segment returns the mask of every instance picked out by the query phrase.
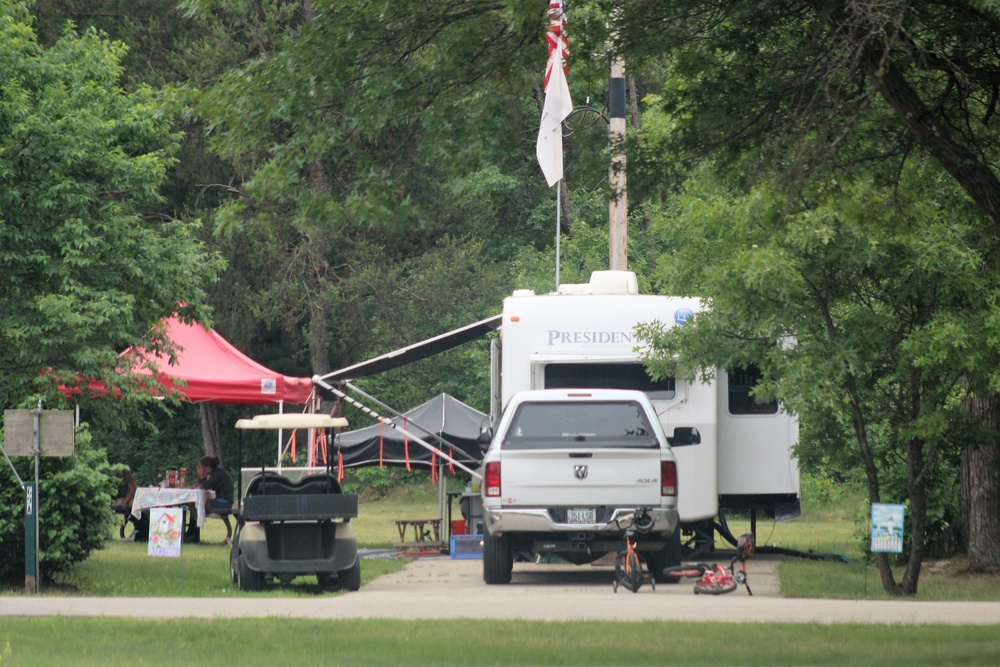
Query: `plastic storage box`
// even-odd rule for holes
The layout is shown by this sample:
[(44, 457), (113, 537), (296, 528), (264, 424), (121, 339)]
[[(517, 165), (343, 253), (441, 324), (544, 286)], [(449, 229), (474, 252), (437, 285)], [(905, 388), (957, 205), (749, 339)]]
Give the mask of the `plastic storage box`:
[(482, 558), (483, 553), (482, 540), (482, 535), (476, 534), (470, 535), (452, 535), (450, 545), (450, 555), (452, 559), (467, 559)]

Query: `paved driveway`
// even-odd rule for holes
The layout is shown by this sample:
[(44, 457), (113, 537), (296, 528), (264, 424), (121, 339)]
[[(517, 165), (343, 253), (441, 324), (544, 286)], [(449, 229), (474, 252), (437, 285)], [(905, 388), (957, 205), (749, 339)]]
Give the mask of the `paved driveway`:
[(690, 582), (652, 587), (647, 584), (637, 593), (612, 591), (613, 571), (610, 567), (516, 564), (511, 585), (489, 587), (481, 581), (482, 560), (456, 560), (445, 557), (416, 559), (400, 572), (378, 578), (356, 593), (292, 599), (202, 598), (100, 598), (16, 596), (0, 598), (0, 616), (108, 616), (158, 618), (206, 617), (243, 617), (447, 619), (455, 618), (569, 620), (671, 620), (757, 622), (1000, 624), (1000, 602), (937, 602), (786, 599), (780, 597), (774, 558), (762, 556), (748, 562), (749, 581), (755, 596), (749, 597), (743, 589), (724, 596), (695, 596)]

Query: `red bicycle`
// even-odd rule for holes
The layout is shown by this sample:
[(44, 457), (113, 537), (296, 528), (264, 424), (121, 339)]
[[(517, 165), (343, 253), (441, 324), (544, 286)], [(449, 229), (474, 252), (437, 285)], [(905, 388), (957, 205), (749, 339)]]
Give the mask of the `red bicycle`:
[[(664, 576), (679, 578), (693, 578), (698, 580), (694, 585), (694, 594), (720, 595), (735, 591), (739, 585), (743, 585), (751, 597), (753, 594), (748, 582), (745, 562), (754, 551), (755, 547), (753, 535), (747, 532), (738, 538), (737, 553), (731, 560), (728, 567), (716, 564), (697, 563), (671, 567), (664, 570)], [(742, 568), (737, 572), (734, 565), (738, 560)]]

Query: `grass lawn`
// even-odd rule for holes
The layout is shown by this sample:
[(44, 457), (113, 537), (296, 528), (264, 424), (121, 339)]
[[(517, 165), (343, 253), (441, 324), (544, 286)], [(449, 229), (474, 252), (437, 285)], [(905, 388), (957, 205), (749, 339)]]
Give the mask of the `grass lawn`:
[[(757, 521), (757, 537), (760, 548), (781, 547), (807, 553), (836, 555), (848, 558), (851, 562), (835, 558), (819, 560), (790, 557), (778, 567), (784, 597), (854, 599), (895, 599), (883, 590), (879, 574), (874, 562), (867, 562), (861, 546), (867, 542), (867, 525), (860, 525), (854, 517), (866, 515), (867, 501), (860, 497), (847, 497), (837, 502), (818, 507), (806, 505), (799, 519), (782, 522)], [(950, 562), (927, 562), (921, 570), (917, 600), (1000, 601), (1000, 576), (955, 572), (961, 566)], [(728, 522), (734, 536), (750, 530), (749, 520), (742, 519)], [(901, 581), (903, 567), (895, 568), (896, 580)]]
[[(819, 507), (806, 506), (800, 519), (783, 522), (757, 521), (758, 546), (780, 547), (819, 554), (838, 554), (852, 560), (789, 558), (779, 567), (783, 595), (791, 597), (862, 599), (887, 599), (874, 564), (866, 564), (862, 547), (866, 528), (857, 524), (854, 517), (863, 515), (866, 504), (862, 498), (846, 497)], [(184, 547), (182, 559), (146, 557), (146, 545), (113, 540), (44, 593), (53, 595), (226, 597), (243, 596), (229, 580), (228, 547), (221, 544), (225, 534), (221, 520), (209, 520), (203, 530), (203, 543)], [(401, 488), (386, 499), (359, 503), (359, 517), (352, 523), (361, 548), (377, 549), (388, 548), (398, 539), (394, 520), (404, 518), (423, 518), (437, 516), (437, 491), (429, 483)], [(917, 600), (1000, 600), (1000, 576), (956, 574), (945, 565), (928, 563), (922, 571)], [(317, 588), (314, 578), (302, 576), (285, 589), (274, 587), (259, 595), (292, 597), (300, 595), (330, 594)], [(364, 559), (362, 566), (362, 583), (405, 566), (405, 559)], [(729, 527), (734, 536), (750, 530), (748, 518), (730, 518)]]
[[(994, 665), (1000, 652), (1000, 626), (887, 626), (795, 624), (629, 623), (480, 621), (447, 621), (247, 619), (137, 621), (95, 618), (5, 618), (0, 623), (0, 667), (19, 665), (97, 665), (105, 667), (184, 663), (191, 665), (461, 665), (803, 665)], [(203, 544), (186, 546), (181, 560), (146, 557), (146, 545), (113, 540), (44, 595), (244, 597), (228, 580), (228, 548), (221, 545), (225, 530), (220, 521), (210, 520), (203, 531)], [(860, 534), (851, 517), (859, 512), (850, 500), (832, 507), (807, 510), (799, 520), (779, 523), (757, 522), (758, 543), (821, 553), (838, 553), (856, 561), (789, 559), (780, 568), (784, 594), (794, 596), (868, 598), (884, 597), (874, 566), (864, 567)], [(355, 530), (362, 548), (385, 548), (396, 539), (394, 519), (436, 516), (437, 496), (430, 486), (405, 489), (382, 501), (361, 503)], [(922, 574), (920, 599), (1000, 600), (1000, 577), (955, 577), (929, 572)], [(337, 594), (319, 590), (311, 578), (302, 577), (285, 589), (275, 588), (257, 595), (290, 597)], [(403, 566), (403, 559), (365, 559), (362, 565), (363, 582)], [(749, 530), (748, 520), (730, 520), (733, 535)]]
[(107, 667), (172, 664), (260, 667), (308, 665), (520, 665), (876, 665), (880, 667), (924, 665), (994, 665), (1000, 652), (1000, 632), (994, 627), (821, 625), (787, 624), (780, 625), (691, 623), (496, 622), (362, 620), (337, 622), (281, 619), (235, 619), (148, 622), (116, 619), (63, 618), (5, 619), (0, 629), (0, 666), (70, 665)]

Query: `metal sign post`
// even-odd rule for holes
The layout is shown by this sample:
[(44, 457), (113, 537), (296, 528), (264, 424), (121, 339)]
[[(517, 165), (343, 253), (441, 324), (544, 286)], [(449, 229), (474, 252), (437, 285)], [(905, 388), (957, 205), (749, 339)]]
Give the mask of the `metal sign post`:
[[(40, 478), (41, 438), (41, 409), (32, 410), (33, 424), (33, 434), (32, 451), (34, 458), (34, 479), (32, 493), (34, 501), (26, 506), (26, 529), (25, 582), (26, 590), (33, 593), (38, 593), (39, 563), (39, 514), (38, 509), (39, 503), (38, 494)], [(26, 502), (31, 496), (26, 495)], [(29, 531), (32, 535), (29, 540)]]
[[(44, 452), (44, 456), (72, 456), (74, 448), (74, 423), (72, 410), (44, 410), (40, 408), (33, 410), (4, 410), (4, 429), (6, 434), (4, 456), (10, 464), (9, 456), (32, 456), (34, 460), (34, 482), (22, 482), (25, 494), (25, 587), (28, 592), (37, 593), (40, 576), (39, 560), (40, 548), (40, 459)], [(43, 424), (45, 428), (45, 436), (43, 440)], [(10, 465), (16, 476), (18, 472)]]
[(27, 482), (23, 486), (25, 493), (25, 586), (26, 592), (38, 593), (38, 586), (39, 563), (38, 556), (38, 534), (39, 530), (37, 494), (38, 482)]

